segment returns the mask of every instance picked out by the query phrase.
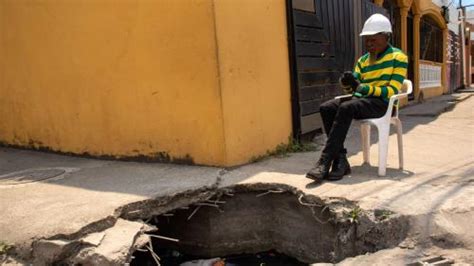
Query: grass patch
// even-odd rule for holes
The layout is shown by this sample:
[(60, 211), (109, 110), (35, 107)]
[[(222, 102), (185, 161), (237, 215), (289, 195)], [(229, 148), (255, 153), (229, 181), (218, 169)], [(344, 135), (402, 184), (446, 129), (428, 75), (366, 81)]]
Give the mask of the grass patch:
[(12, 248), (13, 248), (13, 246), (8, 244), (3, 241), (0, 241), (0, 255), (4, 255), (5, 254)]
[(259, 162), (269, 157), (287, 157), (291, 153), (316, 151), (316, 146), (311, 142), (301, 142), (294, 139), (290, 137), (288, 140), (288, 144), (282, 143), (278, 145), (272, 150), (267, 150), (266, 154), (258, 156), (253, 156), (250, 160), (251, 163)]
[(345, 216), (347, 220), (351, 223), (359, 223), (359, 220), (362, 214), (363, 210), (359, 207), (358, 206), (356, 207), (350, 211), (349, 212), (345, 212)]

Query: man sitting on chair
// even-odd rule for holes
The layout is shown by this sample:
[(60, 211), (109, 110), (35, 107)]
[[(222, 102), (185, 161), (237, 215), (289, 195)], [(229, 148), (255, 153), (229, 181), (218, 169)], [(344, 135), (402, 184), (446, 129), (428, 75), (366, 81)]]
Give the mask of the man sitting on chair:
[(306, 177), (315, 180), (338, 180), (351, 171), (344, 146), (344, 142), (351, 123), (353, 119), (381, 118), (386, 112), (390, 97), (400, 91), (407, 74), (408, 58), (401, 50), (394, 47), (389, 44), (390, 35), (392, 31), (391, 24), (388, 18), (380, 14), (374, 14), (366, 20), (360, 36), (363, 36), (368, 53), (362, 56), (355, 65), (354, 72), (345, 72), (339, 80), (346, 93), (352, 93), (353, 97), (345, 101), (337, 99), (327, 101), (320, 106), (320, 111), (327, 140), (320, 158), (313, 169), (307, 173)]

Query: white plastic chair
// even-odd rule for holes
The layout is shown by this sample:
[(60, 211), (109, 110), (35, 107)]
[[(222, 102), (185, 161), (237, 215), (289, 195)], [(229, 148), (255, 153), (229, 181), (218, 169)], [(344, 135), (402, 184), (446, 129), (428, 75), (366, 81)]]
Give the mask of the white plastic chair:
[[(384, 116), (379, 118), (356, 120), (360, 122), (363, 151), (363, 155), (364, 163), (370, 164), (370, 131), (371, 125), (376, 126), (378, 130), (379, 142), (379, 158), (378, 176), (386, 176), (386, 169), (388, 149), (388, 142), (391, 124), (395, 125), (397, 133), (399, 160), (399, 168), (403, 170), (403, 154), (402, 125), (400, 120), (398, 117), (398, 105), (393, 106), (402, 98), (406, 97), (411, 93), (413, 89), (411, 81), (406, 79), (403, 83), (402, 90), (404, 92), (391, 96), (389, 101), (388, 108)], [(336, 97), (334, 99), (339, 99), (353, 96), (351, 95), (345, 95)]]

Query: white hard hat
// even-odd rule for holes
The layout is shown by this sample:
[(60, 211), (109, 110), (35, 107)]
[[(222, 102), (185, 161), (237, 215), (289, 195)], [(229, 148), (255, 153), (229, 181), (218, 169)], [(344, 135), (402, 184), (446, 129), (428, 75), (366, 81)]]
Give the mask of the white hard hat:
[(359, 36), (374, 35), (383, 32), (392, 33), (392, 27), (390, 22), (388, 18), (381, 14), (374, 14), (368, 18), (364, 24), (362, 31)]

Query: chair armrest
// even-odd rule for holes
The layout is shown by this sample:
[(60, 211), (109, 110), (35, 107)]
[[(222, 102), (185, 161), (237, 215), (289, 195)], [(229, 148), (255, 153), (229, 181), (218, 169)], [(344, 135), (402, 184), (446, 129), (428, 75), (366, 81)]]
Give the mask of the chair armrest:
[(388, 107), (387, 112), (392, 112), (393, 106), (396, 100), (398, 100), (404, 97), (407, 97), (408, 95), (408, 93), (398, 93), (400, 94), (393, 95), (390, 97)]
[(391, 108), (396, 100), (398, 100), (404, 97), (407, 97), (408, 95), (408, 93), (398, 93), (400, 94), (393, 95), (390, 97), (389, 102), (389, 108)]
[(345, 94), (347, 95), (343, 95), (335, 97), (334, 99), (342, 99), (350, 97), (352, 97), (352, 94)]
[(393, 97), (394, 100), (397, 100), (404, 97), (408, 96), (408, 93), (401, 93), (393, 95), (390, 97), (390, 101)]

